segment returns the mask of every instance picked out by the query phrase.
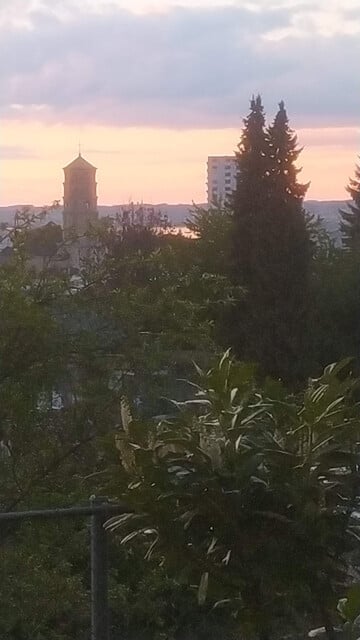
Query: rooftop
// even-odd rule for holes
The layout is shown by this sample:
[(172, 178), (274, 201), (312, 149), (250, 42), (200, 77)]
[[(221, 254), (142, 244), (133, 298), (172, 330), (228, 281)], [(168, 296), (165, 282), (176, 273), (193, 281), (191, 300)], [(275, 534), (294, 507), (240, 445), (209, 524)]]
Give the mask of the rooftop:
[(92, 170), (96, 170), (96, 167), (95, 167), (82, 157), (81, 153), (79, 153), (79, 155), (74, 160), (64, 167), (64, 171), (70, 168), (74, 168), (87, 169), (91, 168)]

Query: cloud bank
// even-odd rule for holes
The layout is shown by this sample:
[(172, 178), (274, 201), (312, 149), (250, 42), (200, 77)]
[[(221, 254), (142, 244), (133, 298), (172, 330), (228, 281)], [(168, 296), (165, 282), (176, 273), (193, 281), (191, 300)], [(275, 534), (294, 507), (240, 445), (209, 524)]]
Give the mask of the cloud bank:
[(272, 114), (283, 97), (297, 126), (358, 126), (360, 110), (360, 77), (357, 69), (360, 56), (360, 8), (357, 0), (345, 0), (328, 10), (321, 2), (315, 12), (306, 0), (288, 0), (268, 2), (253, 0), (232, 6), (204, 7), (170, 7), (165, 11), (134, 13), (114, 2), (92, 11), (85, 1), (81, 6), (73, 0), (29, 0), (29, 12), (17, 20), (16, 0), (0, 8), (0, 82), (2, 87), (0, 106), (4, 118), (28, 118), (51, 122), (86, 123), (121, 126), (147, 126), (167, 128), (195, 128), (236, 127), (247, 110), (249, 97), (254, 93), (261, 92), (266, 106)]

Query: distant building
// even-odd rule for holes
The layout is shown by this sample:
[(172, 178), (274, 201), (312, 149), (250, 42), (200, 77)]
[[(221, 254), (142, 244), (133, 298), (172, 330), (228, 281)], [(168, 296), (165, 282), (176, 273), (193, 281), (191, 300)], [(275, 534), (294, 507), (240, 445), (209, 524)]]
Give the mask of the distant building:
[(90, 225), (98, 220), (97, 197), (96, 168), (83, 158), (80, 152), (77, 158), (64, 168), (64, 195), (63, 226), (65, 239), (74, 236), (81, 236), (88, 231)]
[[(64, 182), (63, 228), (51, 221), (44, 225), (38, 226), (39, 221), (31, 228), (27, 229), (24, 246), (29, 265), (39, 272), (45, 269), (58, 270), (69, 270), (74, 273), (80, 269), (83, 260), (92, 256), (97, 249), (96, 242), (87, 231), (98, 222), (96, 168), (83, 158), (79, 152), (79, 156), (64, 168), (65, 177)], [(14, 258), (14, 250), (7, 225), (2, 225), (5, 232), (4, 238), (0, 236), (0, 265), (9, 263)]]
[(97, 169), (82, 157), (80, 152), (77, 158), (64, 168), (64, 197), (63, 220), (63, 232), (65, 241), (69, 241), (67, 247), (70, 257), (70, 262), (72, 270), (77, 270), (81, 268), (81, 264), (83, 260), (89, 258), (94, 251), (94, 244), (90, 237), (86, 236), (92, 225), (96, 224), (99, 218), (97, 206), (97, 192), (96, 173)]
[(207, 193), (208, 205), (217, 201), (224, 201), (228, 199), (236, 187), (237, 166), (235, 156), (209, 156), (207, 163)]

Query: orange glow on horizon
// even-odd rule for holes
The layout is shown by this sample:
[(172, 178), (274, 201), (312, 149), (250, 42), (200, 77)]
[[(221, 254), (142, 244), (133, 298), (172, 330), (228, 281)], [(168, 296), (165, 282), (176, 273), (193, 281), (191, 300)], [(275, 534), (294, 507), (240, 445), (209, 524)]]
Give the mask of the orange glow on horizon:
[[(208, 155), (230, 155), (235, 149), (240, 133), (239, 129), (209, 129), (177, 130), (142, 128), (122, 128), (99, 126), (82, 126), (80, 133), (77, 127), (63, 124), (49, 125), (32, 122), (10, 120), (3, 122), (3, 157), (1, 161), (2, 188), (0, 205), (19, 204), (44, 204), (62, 198), (63, 167), (77, 155), (80, 136), (83, 156), (99, 168), (97, 173), (99, 204), (117, 204), (130, 201), (181, 203), (206, 202), (206, 161)], [(303, 182), (312, 181), (307, 198), (312, 199), (340, 200), (348, 198), (345, 187), (353, 172), (359, 149), (359, 136), (356, 128), (323, 128), (298, 130), (299, 145), (305, 145), (299, 163), (304, 168), (300, 178)], [(7, 158), (6, 149), (10, 152)]]

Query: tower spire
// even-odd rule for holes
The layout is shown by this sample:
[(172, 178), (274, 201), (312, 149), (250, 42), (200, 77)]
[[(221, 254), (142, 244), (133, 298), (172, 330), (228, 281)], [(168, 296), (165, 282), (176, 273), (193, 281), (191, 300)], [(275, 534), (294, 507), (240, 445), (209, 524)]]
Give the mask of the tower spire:
[(78, 144), (79, 150), (79, 157), (81, 157), (81, 143), (80, 139)]

